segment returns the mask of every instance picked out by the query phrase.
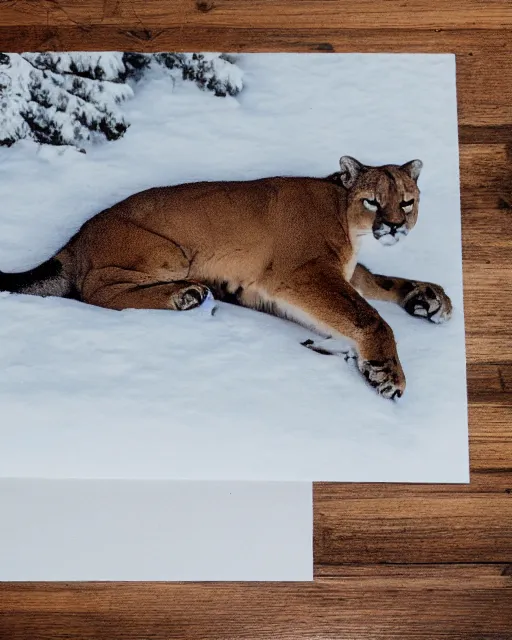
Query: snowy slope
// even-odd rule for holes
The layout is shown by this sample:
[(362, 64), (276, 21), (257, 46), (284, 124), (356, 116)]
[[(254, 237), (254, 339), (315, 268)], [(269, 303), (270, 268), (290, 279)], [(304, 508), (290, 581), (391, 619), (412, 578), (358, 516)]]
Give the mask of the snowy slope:
[(237, 98), (217, 98), (190, 84), (171, 85), (156, 70), (124, 107), (131, 126), (124, 138), (114, 143), (88, 147), (85, 155), (71, 149), (39, 148), (27, 141), (0, 151), (0, 268), (5, 271), (27, 269), (53, 254), (86, 219), (123, 197), (150, 186), (198, 180), (243, 179), (272, 175), (324, 175), (336, 170), (339, 157), (348, 153), (369, 164), (423, 159), (421, 216), (415, 230), (396, 247), (386, 248), (369, 239), (362, 251), (365, 264), (380, 272), (442, 283), (455, 304), (454, 318), (445, 326), (434, 326), (385, 303), (375, 305), (394, 329), (409, 387), (398, 404), (379, 398), (343, 359), (318, 355), (299, 345), (312, 332), (287, 322), (245, 309), (220, 304), (218, 312), (107, 311), (71, 301), (0, 294), (0, 403), (0, 474), (6, 476), (427, 481), (467, 481), (467, 434), (454, 58), (450, 56), (336, 55), (241, 55), (245, 89)]

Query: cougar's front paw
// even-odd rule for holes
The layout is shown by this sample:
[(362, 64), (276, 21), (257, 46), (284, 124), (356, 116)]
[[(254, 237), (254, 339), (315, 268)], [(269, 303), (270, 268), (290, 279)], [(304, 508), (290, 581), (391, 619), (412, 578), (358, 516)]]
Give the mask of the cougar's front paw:
[(411, 315), (424, 318), (434, 323), (439, 324), (448, 321), (452, 314), (452, 306), (451, 301), (441, 286), (429, 283), (417, 283), (410, 293), (405, 296), (402, 305), (405, 310)]
[(400, 398), (404, 393), (406, 385), (406, 381), (401, 366), (395, 358), (381, 361), (373, 360), (359, 360), (358, 365), (359, 369), (370, 385), (376, 389), (379, 394), (385, 398), (390, 399)]

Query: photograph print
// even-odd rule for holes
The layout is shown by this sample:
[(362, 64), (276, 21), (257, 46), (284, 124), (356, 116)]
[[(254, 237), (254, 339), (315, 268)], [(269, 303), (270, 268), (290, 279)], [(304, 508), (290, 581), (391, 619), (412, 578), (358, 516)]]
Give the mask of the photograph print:
[(449, 55), (133, 53), (128, 52), (0, 54), (0, 309), (1, 386), (0, 475), (5, 477), (433, 482), (468, 482), (467, 422), (457, 128), (454, 57)]

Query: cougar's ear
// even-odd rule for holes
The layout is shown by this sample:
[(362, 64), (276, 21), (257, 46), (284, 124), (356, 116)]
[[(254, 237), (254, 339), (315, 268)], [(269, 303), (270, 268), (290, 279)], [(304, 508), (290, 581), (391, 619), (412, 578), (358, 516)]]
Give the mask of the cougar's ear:
[(423, 164), (421, 160), (416, 159), (402, 165), (400, 168), (404, 171), (415, 181), (417, 181), (421, 171)]
[(348, 189), (352, 188), (360, 174), (366, 168), (361, 163), (354, 158), (349, 156), (344, 156), (340, 158), (340, 179), (344, 187)]

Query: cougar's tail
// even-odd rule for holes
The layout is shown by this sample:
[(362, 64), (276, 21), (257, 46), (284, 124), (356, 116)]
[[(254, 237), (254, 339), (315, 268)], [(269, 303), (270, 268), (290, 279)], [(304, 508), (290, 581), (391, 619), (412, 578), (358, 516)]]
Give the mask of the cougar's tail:
[(58, 255), (28, 271), (16, 273), (8, 273), (0, 272), (0, 291), (3, 291), (41, 296), (50, 296), (65, 297), (71, 294), (73, 288), (71, 281), (65, 272), (62, 261), (58, 259)]

